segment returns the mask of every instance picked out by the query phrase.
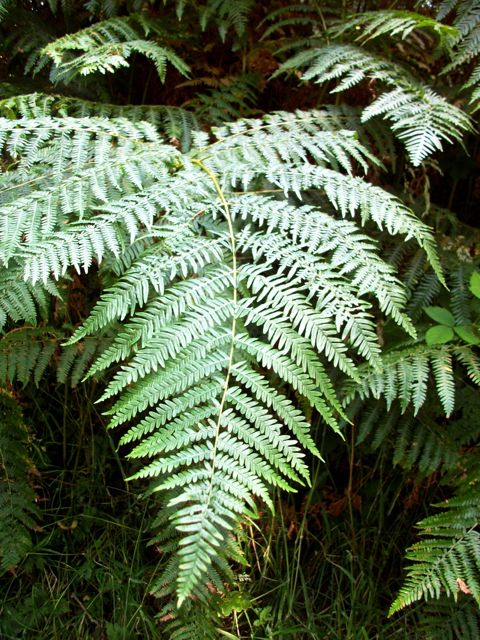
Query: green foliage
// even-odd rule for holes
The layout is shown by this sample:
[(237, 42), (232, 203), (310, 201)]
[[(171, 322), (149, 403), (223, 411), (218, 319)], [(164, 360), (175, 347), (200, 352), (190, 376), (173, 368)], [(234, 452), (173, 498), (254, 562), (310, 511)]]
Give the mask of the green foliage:
[(455, 478), (448, 479), (455, 484), (457, 489), (453, 497), (435, 506), (443, 508), (442, 512), (426, 518), (419, 523), (420, 534), (426, 537), (411, 547), (407, 552), (407, 558), (415, 563), (409, 566), (407, 570), (408, 576), (390, 610), (391, 614), (416, 600), (423, 598), (438, 598), (443, 591), (448, 596), (453, 595), (456, 599), (459, 592), (472, 595), (478, 604), (480, 600), (480, 584), (478, 578), (480, 566), (480, 535), (475, 529), (479, 519), (479, 465), (478, 452), (468, 455), (464, 455), (455, 472)]
[[(335, 414), (343, 415), (325, 368), (324, 358), (355, 379), (356, 371), (349, 349), (375, 364), (379, 360), (374, 327), (364, 296), (367, 292), (377, 297), (381, 309), (409, 331), (413, 329), (403, 313), (404, 295), (390, 268), (376, 256), (376, 248), (351, 222), (339, 221), (312, 207), (295, 207), (284, 201), (252, 192), (231, 194), (228, 204), (224, 190), (241, 175), (244, 188), (264, 174), (273, 185), (280, 179), (282, 190), (296, 192), (303, 187), (298, 164), (302, 163), (306, 149), (316, 154), (317, 169), (307, 174), (309, 187), (323, 188), (324, 180), (344, 180), (344, 174), (326, 167), (328, 163), (350, 169), (348, 153), (362, 162), (367, 152), (347, 131), (325, 135), (314, 127), (315, 114), (279, 114), (262, 121), (245, 121), (217, 130), (217, 142), (195, 151), (192, 160), (183, 157), (172, 177), (177, 195), (186, 194), (193, 181), (196, 195), (194, 216), (185, 207), (185, 197), (170, 203), (159, 225), (163, 242), (149, 247), (106, 292), (74, 339), (97, 332), (129, 314), (129, 321), (91, 371), (92, 375), (118, 361), (125, 362), (107, 387), (102, 399), (122, 394), (110, 410), (114, 427), (139, 416), (141, 420), (124, 435), (122, 442), (139, 441), (129, 457), (154, 459), (134, 477), (165, 477), (153, 487), (168, 491), (169, 537), (182, 532), (175, 570), (169, 572), (176, 580), (180, 604), (208, 580), (220, 585), (225, 568), (222, 550), (229, 555), (229, 536), (240, 516), (255, 507), (252, 498), (256, 494), (269, 503), (268, 484), (289, 488), (289, 482), (309, 477), (298, 444), (317, 454), (306, 421), (287, 397), (275, 389), (266, 373), (270, 372), (306, 399), (334, 429), (338, 429)], [(398, 206), (397, 230), (419, 227), (418, 242), (430, 242), (426, 231), (409, 213)], [(357, 203), (365, 217), (383, 215), (369, 200)], [(341, 197), (325, 188), (326, 199)], [(324, 284), (320, 291), (315, 274), (321, 274)], [(242, 231), (234, 232), (236, 220), (242, 220)], [(309, 237), (303, 237), (307, 216), (309, 223)], [(321, 139), (324, 143), (317, 151), (312, 142)], [(342, 274), (358, 272), (347, 280)]]
[(350, 44), (333, 44), (300, 52), (281, 66), (281, 71), (308, 67), (301, 78), (305, 81), (312, 80), (316, 83), (326, 83), (332, 80), (340, 80), (339, 84), (333, 89), (331, 93), (344, 91), (367, 79), (393, 89), (382, 93), (369, 105), (363, 110), (362, 121), (378, 116), (382, 116), (391, 122), (391, 131), (404, 143), (412, 164), (417, 166), (435, 151), (442, 150), (444, 142), (460, 141), (464, 132), (471, 130), (471, 125), (466, 114), (430, 88), (419, 82), (401, 65), (390, 61), (386, 58)]
[[(430, 180), (439, 166), (430, 156), (473, 132), (473, 120), (452, 97), (453, 76), (475, 59), (475, 2), (443, 3), (437, 20), (456, 10), (453, 28), (424, 14), (401, 10), (346, 14), (333, 7), (255, 7), (251, 0), (157, 3), (132, 1), (120, 2), (52, 3), (37, 9), (0, 3), (2, 33), (12, 27), (3, 47), (8, 82), (0, 86), (0, 291), (0, 378), (12, 385), (42, 384), (56, 367), (56, 385), (103, 377), (102, 408), (128, 451), (131, 479), (146, 487), (157, 512), (153, 525), (165, 561), (150, 590), (165, 603), (160, 614), (172, 638), (218, 637), (222, 615), (235, 617), (251, 604), (238, 588), (234, 567), (245, 563), (238, 540), (266, 505), (274, 510), (273, 489), (291, 490), (311, 485), (310, 462), (324, 453), (319, 443), (343, 436), (355, 400), (360, 418), (359, 443), (372, 436), (372, 451), (393, 440), (392, 460), (422, 477), (468, 464), (461, 447), (471, 446), (472, 469), (476, 468), (477, 426), (467, 427), (468, 390), (480, 383), (477, 324), (478, 271), (458, 259), (444, 271), (428, 221)], [(463, 593), (479, 599), (477, 509), (475, 470), (444, 480), (455, 492), (442, 514), (425, 518), (418, 526), (427, 537), (408, 551), (413, 564), (391, 612), (425, 597)], [(424, 210), (418, 192), (403, 187), (407, 176), (423, 177)], [(265, 50), (252, 48), (253, 20), (263, 32)], [(330, 91), (359, 106), (322, 104)], [(36, 75), (35, 84), (15, 85), (20, 68)], [(352, 456), (346, 500), (353, 526)], [(298, 53), (279, 66), (275, 57), (292, 48)], [(457, 628), (475, 629), (475, 621), (465, 613)], [(275, 91), (262, 93), (268, 75), (277, 68), (271, 79)], [(253, 70), (252, 52), (267, 62)], [(207, 78), (210, 90), (191, 95)], [(406, 173), (401, 141), (411, 165)], [(442, 288), (448, 282), (452, 292), (448, 302)], [(192, 73), (193, 79), (177, 84), (180, 76)], [(289, 85), (302, 75), (302, 89)], [(107, 634), (116, 638), (114, 621)], [(424, 312), (437, 326), (427, 326)]]
[(478, 102), (480, 95), (480, 66), (478, 62), (478, 56), (480, 52), (480, 26), (478, 1), (473, 0), (446, 0), (441, 3), (436, 17), (441, 20), (453, 16), (453, 25), (457, 30), (457, 35), (452, 44), (451, 61), (444, 71), (458, 70), (463, 65), (471, 66), (472, 61), (474, 65), (469, 76), (464, 83), (463, 88), (470, 94), (469, 99), (473, 113), (478, 109)]
[(460, 596), (458, 602), (452, 602), (452, 600), (444, 597), (436, 601), (431, 601), (426, 607), (421, 619), (421, 632), (426, 639), (430, 640), (453, 640), (460, 638), (467, 640), (475, 640), (478, 636), (480, 632), (480, 621), (476, 607), (472, 606), (469, 598)]
[(75, 118), (92, 117), (96, 116), (113, 120), (120, 119), (135, 123), (145, 122), (153, 126), (158, 133), (167, 139), (178, 139), (181, 144), (182, 150), (188, 150), (192, 143), (192, 131), (199, 129), (199, 123), (194, 114), (180, 107), (159, 105), (123, 105), (109, 104), (61, 95), (34, 93), (33, 94), (15, 95), (0, 100), (0, 114), (7, 118), (23, 118), (32, 119), (44, 117), (61, 117), (70, 116)]
[(442, 47), (446, 47), (458, 37), (458, 31), (453, 27), (443, 24), (428, 16), (410, 11), (391, 9), (393, 10), (381, 10), (359, 13), (350, 19), (333, 26), (329, 31), (336, 37), (356, 31), (355, 35), (358, 42), (364, 42), (387, 35), (393, 38), (398, 36), (403, 40), (407, 39), (415, 30), (429, 30), (438, 35)]
[(165, 80), (167, 62), (184, 75), (188, 74), (189, 68), (171, 49), (145, 37), (151, 34), (161, 38), (165, 36), (164, 30), (154, 21), (141, 14), (132, 14), (127, 17), (118, 17), (99, 22), (74, 34), (68, 34), (56, 40), (45, 47), (42, 53), (53, 61), (54, 65), (50, 76), (54, 83), (62, 82), (70, 83), (79, 75), (89, 75), (96, 72), (111, 73), (122, 67), (128, 66), (128, 58), (134, 53), (143, 55), (152, 61), (161, 80)]
[(0, 393), (0, 550), (0, 574), (14, 569), (29, 551), (32, 545), (30, 532), (38, 526), (36, 522), (39, 512), (35, 502), (35, 496), (30, 477), (33, 467), (28, 457), (27, 450), (29, 439), (29, 433), (23, 422), (22, 413), (15, 399), (3, 389)]

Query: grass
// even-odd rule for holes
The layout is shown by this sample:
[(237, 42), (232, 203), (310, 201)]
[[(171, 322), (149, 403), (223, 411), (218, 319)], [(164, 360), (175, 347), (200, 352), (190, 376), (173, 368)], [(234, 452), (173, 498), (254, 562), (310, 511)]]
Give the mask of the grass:
[(93, 409), (92, 397), (94, 390), (83, 387), (79, 390), (61, 389), (57, 395), (35, 394), (24, 408), (27, 420), (34, 424), (37, 435), (33, 455), (40, 474), (35, 479), (37, 497), (42, 510), (41, 530), (28, 557), (13, 573), (0, 579), (0, 635), (1, 639), (32, 638), (39, 640), (62, 640), (70, 635), (77, 640), (88, 639), (127, 640), (131, 638), (154, 638), (158, 636), (157, 605), (148, 595), (149, 584), (160, 560), (147, 548), (148, 534), (149, 504), (130, 492), (124, 480), (125, 472), (100, 416)]
[(354, 460), (350, 443), (340, 451), (337, 441), (336, 446), (325, 446), (332, 451), (325, 463), (313, 463), (312, 486), (304, 496), (278, 496), (276, 515), (264, 517), (250, 536), (249, 557), (252, 573), (250, 588), (252, 595), (252, 610), (243, 613), (243, 638), (266, 639), (360, 640), (417, 638), (417, 614), (415, 609), (387, 620), (386, 612), (401, 582), (403, 549), (413, 540), (414, 525), (423, 512), (421, 501), (411, 506), (412, 484), (407, 484), (401, 470), (391, 468), (387, 457), (362, 455)]
[[(219, 615), (219, 637), (258, 640), (386, 640), (426, 638), (424, 621), (415, 608), (387, 620), (386, 613), (401, 582), (404, 549), (413, 541), (414, 525), (425, 513), (425, 506), (435, 497), (434, 482), (417, 485), (401, 469), (392, 467), (387, 449), (370, 454), (367, 449), (353, 446), (353, 436), (346, 444), (328, 431), (317, 434), (326, 462), (311, 461), (312, 486), (293, 495), (276, 495), (276, 515), (267, 513), (244, 528), (248, 567), (239, 567), (237, 584), (223, 601)], [(87, 385), (75, 390), (59, 386), (54, 393), (28, 389), (23, 392), (25, 417), (36, 436), (32, 444), (32, 455), (39, 473), (34, 475), (36, 493), (42, 511), (41, 530), (35, 534), (35, 543), (27, 558), (8, 575), (0, 577), (0, 638), (5, 639), (63, 640), (70, 637), (80, 640), (166, 639), (158, 614), (163, 604), (149, 595), (149, 588), (163, 558), (147, 545), (153, 498), (143, 499), (130, 491), (125, 479), (129, 472), (94, 405), (95, 387)], [(439, 630), (439, 640), (447, 640)]]

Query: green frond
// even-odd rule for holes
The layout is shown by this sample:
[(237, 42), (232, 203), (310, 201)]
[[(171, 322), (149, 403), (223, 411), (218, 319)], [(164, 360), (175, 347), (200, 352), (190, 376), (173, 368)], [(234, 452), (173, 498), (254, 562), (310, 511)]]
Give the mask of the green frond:
[(134, 53), (143, 55), (152, 61), (161, 80), (165, 80), (167, 64), (170, 64), (183, 75), (188, 75), (189, 67), (172, 49), (145, 37), (152, 33), (157, 36), (165, 35), (157, 23), (141, 15), (132, 14), (126, 17), (115, 17), (99, 22), (76, 33), (66, 35), (53, 41), (44, 48), (43, 53), (55, 63), (51, 73), (52, 82), (70, 82), (78, 75), (85, 76), (98, 72), (104, 74), (113, 72), (122, 67), (129, 66), (128, 59)]
[(403, 412), (411, 403), (416, 414), (423, 405), (427, 395), (430, 370), (434, 379), (437, 392), (446, 416), (451, 416), (455, 405), (455, 382), (453, 370), (453, 357), (466, 366), (468, 374), (475, 380), (478, 372), (478, 358), (469, 346), (461, 347), (453, 345), (428, 347), (421, 344), (413, 344), (409, 347), (391, 350), (382, 357), (382, 365), (380, 369), (375, 369), (366, 364), (360, 366), (358, 372), (361, 383), (349, 382), (345, 385), (344, 406), (348, 405), (358, 394), (361, 399), (372, 397), (378, 399), (383, 395), (389, 408), (395, 399), (399, 399)]
[(12, 0), (1, 0), (0, 3), (0, 19), (4, 19), (8, 14), (12, 4)]
[(439, 598), (442, 592), (457, 599), (459, 592), (466, 593), (474, 598), (477, 604), (480, 602), (480, 582), (478, 578), (480, 567), (480, 534), (475, 530), (480, 516), (479, 487), (480, 471), (477, 450), (464, 457), (452, 474), (454, 478), (446, 481), (456, 486), (455, 496), (436, 506), (444, 510), (440, 513), (427, 517), (418, 524), (421, 535), (429, 537), (413, 545), (407, 552), (407, 558), (415, 563), (407, 568), (408, 576), (390, 610), (390, 615), (419, 599)]
[(453, 269), (449, 269), (449, 287), (451, 291), (451, 302), (450, 306), (455, 318), (456, 324), (461, 325), (470, 325), (472, 322), (472, 315), (470, 301), (470, 294), (468, 286), (469, 279), (473, 270), (471, 266), (465, 263), (458, 262)]
[[(200, 10), (200, 25), (204, 30), (210, 21), (214, 19), (217, 23), (222, 38), (224, 38), (229, 28), (234, 28), (238, 35), (243, 34), (247, 23), (247, 18), (254, 3), (253, 0), (239, 0), (233, 3), (228, 0), (208, 0)], [(176, 0), (177, 6), (185, 0)]]
[(73, 387), (77, 386), (85, 375), (94, 358), (99, 356), (110, 343), (110, 338), (101, 335), (87, 338), (83, 341), (69, 347), (61, 348), (62, 341), (67, 337), (65, 331), (50, 327), (17, 327), (0, 338), (0, 383), (13, 383), (18, 381), (25, 385), (32, 381), (36, 386), (40, 385), (48, 367), (56, 366), (57, 379), (61, 384), (68, 383)]
[(68, 117), (79, 118), (94, 117), (105, 118), (109, 120), (123, 119), (133, 123), (146, 122), (153, 126), (157, 132), (169, 139), (180, 139), (182, 150), (188, 152), (192, 143), (192, 132), (199, 129), (199, 123), (194, 114), (181, 107), (166, 105), (119, 105), (96, 102), (69, 96), (35, 93), (19, 95), (15, 94), (0, 100), (0, 116), (33, 119), (45, 117)]
[(437, 14), (437, 19), (442, 20), (447, 17), (450, 12), (459, 5), (469, 5), (461, 0), (442, 0), (438, 9)]
[(472, 349), (467, 346), (462, 347), (456, 347), (454, 350), (454, 354), (458, 359), (466, 368), (468, 376), (473, 382), (476, 385), (480, 385), (480, 358)]
[[(435, 473), (449, 473), (456, 470), (462, 459), (464, 449), (476, 441), (480, 432), (480, 427), (476, 418), (480, 409), (480, 400), (478, 391), (470, 386), (459, 388), (456, 399), (455, 414), (445, 422), (443, 408), (436, 398), (429, 395), (415, 415), (413, 407), (402, 408), (399, 402), (394, 402), (388, 407), (384, 399), (371, 400), (366, 404), (358, 403), (350, 408), (349, 415), (353, 416), (357, 422), (357, 444), (361, 443), (371, 451), (376, 451), (381, 447), (390, 449), (393, 463), (410, 472), (415, 471), (420, 479)], [(391, 381), (387, 372), (385, 382), (393, 386), (396, 381)], [(384, 395), (388, 397), (388, 389)]]
[[(8, 235), (2, 261), (12, 263), (29, 285), (61, 278), (72, 268), (80, 273), (100, 264), (108, 285), (85, 321), (74, 333), (59, 357), (59, 380), (77, 381), (115, 367), (99, 401), (115, 399), (107, 411), (112, 429), (129, 422), (120, 444), (134, 444), (128, 457), (141, 460), (134, 478), (150, 479), (150, 491), (165, 493), (169, 532), (164, 547), (176, 551), (178, 563), (171, 587), (180, 603), (205, 596), (205, 583), (211, 579), (220, 584), (226, 572), (229, 545), (244, 517), (253, 514), (258, 497), (272, 507), (270, 488), (309, 482), (304, 452), (320, 455), (311, 434), (309, 422), (291, 398), (313, 409), (337, 433), (346, 416), (334, 388), (329, 365), (358, 382), (362, 360), (379, 373), (383, 365), (376, 330), (377, 314), (389, 317), (412, 336), (416, 333), (405, 311), (407, 295), (392, 266), (380, 257), (380, 248), (361, 229), (369, 220), (392, 234), (403, 233), (423, 247), (441, 278), (441, 271), (430, 230), (399, 200), (354, 173), (380, 163), (355, 132), (338, 126), (354, 117), (327, 111), (280, 113), (217, 127), (212, 143), (204, 132), (196, 132), (193, 152), (186, 154), (160, 142), (156, 127), (145, 121), (103, 117), (45, 117), (4, 121), (5, 149), (16, 160), (4, 179), (4, 222)], [(418, 356), (410, 370), (398, 371), (398, 396), (406, 405), (413, 388), (415, 406), (423, 403), (426, 366)], [(310, 192), (318, 193), (317, 205), (300, 205), (298, 199)], [(23, 191), (22, 181), (39, 180), (35, 192)], [(22, 197), (8, 196), (17, 189)]]
[(15, 568), (27, 554), (32, 545), (30, 532), (38, 527), (37, 522), (39, 511), (35, 504), (35, 494), (29, 479), (29, 475), (33, 467), (28, 455), (29, 435), (18, 404), (8, 392), (1, 390), (0, 397), (0, 574)]
[(456, 602), (451, 598), (444, 597), (437, 600), (429, 601), (422, 609), (419, 619), (420, 632), (427, 640), (456, 640), (460, 638), (464, 640), (476, 640), (480, 634), (480, 617), (477, 606), (466, 596), (460, 595)]
[(454, 539), (448, 538), (440, 538), (425, 540), (418, 543), (411, 547), (407, 553), (407, 559), (417, 562), (408, 569), (408, 577), (390, 609), (390, 615), (420, 599), (439, 598), (442, 593), (455, 596), (461, 591), (460, 585), (465, 585), (479, 603), (480, 599), (480, 590), (478, 580), (478, 572), (480, 568), (480, 535), (475, 531), (468, 531), (462, 536)]
[[(200, 92), (196, 92), (195, 97), (183, 105), (194, 111), (195, 115), (201, 120), (205, 120), (214, 125), (219, 125), (225, 122), (256, 114), (257, 112), (254, 106), (256, 102), (259, 89), (259, 76), (251, 72), (239, 75), (220, 79), (217, 84)], [(183, 82), (181, 86), (196, 86), (201, 85), (201, 80)]]
[(330, 32), (335, 37), (339, 37), (347, 33), (354, 35), (357, 42), (364, 42), (388, 35), (393, 38), (398, 37), (405, 41), (412, 32), (419, 30), (426, 30), (438, 36), (441, 44), (446, 47), (456, 38), (458, 33), (455, 27), (448, 26), (428, 16), (413, 11), (390, 9), (392, 10), (379, 10), (360, 13), (349, 19), (330, 28)]
[(467, 115), (449, 103), (441, 96), (427, 88), (420, 91), (406, 90), (399, 88), (382, 95), (364, 110), (362, 119), (367, 120), (375, 116), (381, 115), (387, 118), (392, 122), (391, 129), (404, 144), (414, 166), (419, 166), (423, 160), (434, 153), (443, 149), (443, 143), (461, 142), (464, 132), (471, 130), (471, 125)]
[(262, 172), (262, 164), (266, 173), (287, 166), (306, 164), (310, 155), (318, 166), (328, 166), (351, 173), (354, 160), (366, 171), (369, 162), (376, 164), (380, 162), (359, 142), (356, 132), (347, 130), (323, 131), (320, 125), (325, 119), (324, 111), (308, 111), (298, 111), (294, 113), (282, 112), (268, 114), (261, 119), (244, 119), (212, 129), (216, 140), (208, 149), (204, 149), (203, 160), (212, 170), (220, 176), (224, 184), (233, 184), (237, 182), (246, 188), (252, 178)]
[(441, 96), (417, 81), (401, 66), (362, 48), (344, 44), (335, 44), (301, 52), (282, 65), (278, 73), (300, 68), (309, 67), (302, 77), (304, 81), (313, 80), (317, 83), (326, 83), (333, 80), (340, 82), (331, 92), (340, 92), (348, 89), (367, 79), (376, 81), (387, 87), (396, 87), (382, 94), (363, 111), (362, 119), (366, 121), (375, 116), (381, 115), (392, 122), (391, 130), (404, 143), (413, 165), (418, 165), (436, 150), (441, 150), (443, 142), (461, 141), (463, 134), (471, 130), (470, 118), (462, 111), (448, 102)]
[(447, 349), (440, 348), (432, 352), (430, 356), (431, 363), (436, 385), (437, 391), (445, 411), (447, 418), (453, 412), (455, 401), (455, 384), (453, 376), (452, 361), (451, 355)]
[(142, 307), (146, 304), (152, 292), (163, 295), (169, 283), (181, 274), (185, 277), (203, 266), (221, 263), (224, 254), (225, 238), (211, 239), (186, 235), (177, 254), (172, 256), (170, 241), (178, 240), (178, 228), (172, 227), (165, 236), (165, 242), (154, 245), (140, 256), (123, 275), (121, 280), (106, 291), (103, 297), (97, 304), (84, 325), (78, 329), (72, 338), (73, 341), (107, 326), (116, 319), (123, 320), (128, 313), (132, 313), (138, 306)]

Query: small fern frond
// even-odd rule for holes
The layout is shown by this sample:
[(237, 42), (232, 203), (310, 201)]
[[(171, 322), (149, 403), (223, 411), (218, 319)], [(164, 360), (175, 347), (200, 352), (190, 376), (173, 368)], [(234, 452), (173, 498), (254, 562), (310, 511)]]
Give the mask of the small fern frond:
[(480, 409), (480, 398), (477, 390), (469, 386), (459, 388), (456, 398), (455, 412), (449, 420), (445, 421), (443, 408), (434, 396), (428, 395), (418, 412), (414, 414), (414, 408), (410, 407), (401, 415), (402, 406), (394, 401), (388, 408), (383, 399), (369, 401), (366, 408), (362, 408), (358, 418), (357, 444), (364, 443), (374, 452), (382, 445), (391, 446), (393, 463), (409, 471), (416, 470), (421, 478), (427, 477), (436, 472), (449, 472), (456, 468), (462, 457), (464, 449), (476, 441), (480, 432), (480, 427), (476, 418)]
[(73, 34), (68, 34), (47, 45), (42, 52), (55, 63), (50, 76), (53, 82), (70, 82), (78, 75), (86, 76), (98, 72), (103, 74), (115, 72), (118, 68), (129, 66), (128, 59), (134, 53), (143, 55), (152, 61), (161, 80), (165, 80), (167, 64), (170, 64), (183, 75), (188, 75), (189, 67), (173, 50), (150, 39), (144, 39), (151, 33), (160, 34), (158, 25), (144, 16), (133, 14), (127, 17), (117, 17), (104, 20)]
[(71, 346), (61, 349), (61, 345), (67, 335), (61, 330), (46, 326), (39, 328), (33, 327), (18, 327), (0, 338), (0, 383), (13, 383), (18, 381), (25, 385), (32, 381), (39, 386), (49, 366), (55, 365), (58, 382), (64, 384), (69, 382), (72, 387), (77, 386), (85, 375), (94, 358), (99, 357), (103, 350), (109, 346), (110, 338), (102, 336), (88, 337), (83, 341)]
[(408, 569), (408, 577), (389, 611), (390, 615), (420, 599), (439, 598), (442, 593), (455, 596), (461, 591), (461, 586), (474, 596), (476, 601), (480, 603), (480, 590), (478, 582), (478, 572), (480, 568), (480, 533), (470, 530), (463, 535), (452, 539), (448, 537), (424, 540), (413, 545), (407, 552), (406, 558), (417, 563)]
[(411, 11), (391, 9), (393, 10), (379, 10), (361, 13), (330, 28), (330, 32), (335, 37), (339, 37), (347, 33), (353, 33), (357, 42), (364, 42), (388, 35), (393, 38), (398, 37), (404, 40), (413, 32), (417, 30), (426, 30), (437, 35), (442, 46), (448, 47), (458, 35), (457, 29), (442, 23), (428, 16)]
[(453, 372), (453, 357), (465, 365), (469, 376), (476, 382), (478, 381), (479, 363), (478, 357), (470, 347), (453, 345), (428, 347), (420, 344), (388, 352), (382, 357), (382, 366), (378, 371), (367, 365), (361, 365), (359, 371), (362, 382), (358, 386), (353, 382), (348, 382), (345, 388), (344, 404), (348, 405), (358, 393), (362, 399), (372, 397), (377, 399), (384, 395), (389, 408), (394, 399), (400, 399), (403, 412), (411, 402), (416, 414), (424, 403), (427, 395), (430, 369), (434, 379), (437, 392), (447, 417), (452, 414), (455, 404), (455, 384)]
[[(250, 11), (254, 5), (253, 0), (239, 0), (233, 3), (229, 0), (208, 0), (203, 6), (198, 7), (201, 27), (205, 29), (208, 23), (213, 19), (217, 24), (221, 37), (224, 39), (229, 29), (233, 28), (239, 36), (244, 33)], [(179, 5), (184, 4), (184, 0), (176, 0), (177, 10)]]
[(456, 469), (452, 477), (446, 481), (457, 486), (454, 497), (436, 506), (444, 510), (440, 513), (426, 518), (418, 524), (421, 535), (429, 537), (411, 546), (407, 553), (407, 558), (415, 563), (408, 568), (408, 576), (390, 610), (390, 615), (404, 607), (420, 599), (439, 598), (442, 592), (457, 599), (460, 592), (472, 595), (476, 602), (480, 604), (480, 582), (478, 578), (480, 567), (480, 534), (475, 530), (480, 518), (478, 485), (480, 480), (478, 452), (474, 451), (464, 457), (459, 465), (461, 473)]
[(419, 626), (422, 636), (429, 640), (469, 640), (476, 640), (480, 635), (480, 616), (477, 606), (467, 596), (459, 595), (456, 602), (451, 598), (442, 597), (438, 600), (433, 600), (424, 605), (419, 615)]
[(4, 390), (0, 390), (0, 397), (0, 574), (13, 569), (25, 557), (32, 545), (30, 532), (38, 527), (37, 522), (39, 512), (35, 502), (35, 495), (29, 479), (29, 475), (33, 467), (28, 455), (29, 434), (23, 420), (19, 406), (12, 396)]
[(0, 332), (4, 330), (6, 325), (11, 322), (24, 322), (31, 325), (36, 325), (39, 319), (46, 319), (48, 312), (48, 306), (51, 295), (61, 297), (54, 282), (48, 279), (45, 280), (44, 285), (35, 286), (22, 280), (22, 274), (19, 269), (11, 268), (0, 272), (0, 286), (3, 292), (0, 301)]
[(13, 3), (12, 0), (0, 0), (0, 20), (3, 20), (8, 14), (11, 8)]

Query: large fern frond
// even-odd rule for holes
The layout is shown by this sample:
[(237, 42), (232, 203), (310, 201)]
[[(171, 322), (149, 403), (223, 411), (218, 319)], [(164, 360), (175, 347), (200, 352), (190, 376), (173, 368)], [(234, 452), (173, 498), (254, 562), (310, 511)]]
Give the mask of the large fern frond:
[[(157, 202), (156, 239), (129, 262), (118, 281), (106, 291), (73, 341), (107, 328), (130, 316), (111, 344), (90, 370), (93, 375), (117, 362), (122, 364), (108, 385), (102, 399), (119, 396), (110, 410), (112, 428), (136, 420), (121, 439), (123, 443), (137, 442), (129, 457), (149, 460), (133, 477), (154, 479), (153, 489), (167, 491), (168, 529), (178, 545), (173, 581), (180, 604), (193, 594), (199, 597), (207, 580), (221, 586), (226, 570), (224, 552), (246, 509), (254, 509), (255, 495), (270, 504), (269, 485), (289, 489), (292, 482), (308, 481), (302, 448), (318, 455), (305, 418), (290, 399), (292, 393), (302, 396), (335, 431), (343, 412), (325, 365), (329, 362), (356, 380), (358, 374), (354, 356), (368, 360), (375, 368), (380, 362), (371, 299), (377, 299), (379, 309), (408, 331), (415, 332), (403, 310), (407, 299), (391, 268), (379, 258), (377, 246), (352, 222), (337, 220), (335, 207), (348, 216), (359, 210), (363, 221), (371, 219), (393, 232), (409, 233), (434, 255), (431, 234), (399, 201), (352, 174), (354, 161), (364, 165), (370, 154), (349, 131), (321, 131), (322, 115), (301, 113), (269, 115), (262, 120), (244, 120), (218, 129), (213, 144), (199, 134), (193, 154), (166, 161), (175, 169), (134, 196), (137, 211), (143, 202)], [(307, 189), (318, 191), (327, 208), (294, 205), (288, 200)], [(130, 195), (118, 200), (119, 215), (128, 215)], [(350, 185), (341, 189), (330, 184)]]

